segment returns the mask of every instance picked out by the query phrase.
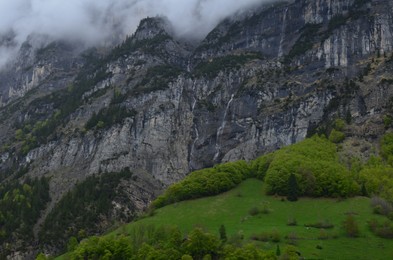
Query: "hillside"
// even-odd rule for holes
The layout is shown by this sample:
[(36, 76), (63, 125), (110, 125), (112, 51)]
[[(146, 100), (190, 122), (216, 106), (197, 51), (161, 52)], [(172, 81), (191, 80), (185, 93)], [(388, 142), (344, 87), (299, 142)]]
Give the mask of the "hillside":
[[(170, 20), (164, 17), (149, 17), (141, 20), (135, 32), (119, 41), (87, 49), (66, 39), (43, 43), (47, 36), (38, 34), (29, 36), (14, 58), (0, 73), (0, 258), (33, 259), (39, 251), (54, 255), (64, 250), (70, 237), (102, 234), (114, 225), (133, 221), (155, 200), (154, 206), (160, 207), (179, 201), (216, 194), (233, 188), (246, 178), (255, 177), (264, 180), (269, 194), (286, 195), (291, 189), (286, 185), (289, 177), (297, 178), (300, 196), (325, 197), (351, 197), (367, 193), (377, 195), (388, 201), (393, 201), (392, 167), (393, 93), (393, 2), (389, 0), (293, 0), (268, 2), (224, 19), (201, 41), (191, 42), (175, 34)], [(188, 181), (199, 173), (204, 177), (192, 194), (186, 190), (196, 184)], [(232, 175), (227, 173), (233, 165), (246, 166)], [(320, 136), (305, 140), (312, 150), (296, 144), (316, 134)], [(281, 148), (275, 155), (265, 155)]]
[[(196, 227), (201, 227), (206, 231), (218, 237), (220, 226), (224, 224), (228, 240), (236, 244), (236, 237), (243, 243), (255, 243), (264, 250), (275, 252), (278, 244), (284, 253), (287, 244), (294, 245), (305, 259), (390, 259), (393, 255), (393, 240), (378, 238), (370, 232), (367, 222), (373, 219), (380, 221), (387, 221), (383, 216), (373, 214), (369, 198), (359, 197), (348, 199), (320, 199), (302, 198), (296, 202), (290, 202), (279, 196), (265, 196), (266, 187), (260, 180), (250, 179), (243, 182), (236, 188), (216, 196), (189, 201), (181, 202), (156, 210), (153, 216), (148, 216), (126, 226), (122, 226), (116, 230), (106, 235), (106, 237), (116, 237), (123, 234), (130, 239), (136, 230), (150, 227), (177, 226), (183, 234), (187, 234)], [(359, 237), (348, 237), (342, 227), (343, 222), (349, 215), (353, 215), (359, 228)], [(322, 223), (333, 226), (332, 228), (314, 228), (304, 226), (316, 223)], [(261, 237), (266, 236), (267, 242), (254, 241), (252, 237)], [(253, 208), (259, 208), (261, 213), (253, 213)], [(268, 238), (272, 233), (274, 238)], [(67, 257), (62, 257), (58, 259), (67, 259)], [(245, 238), (240, 239), (239, 235)]]
[[(235, 258), (251, 250), (248, 244), (253, 241), (255, 253), (261, 255), (250, 259), (287, 259), (291, 253), (297, 252), (294, 259), (299, 259), (298, 253), (304, 258), (329, 259), (386, 259), (392, 256), (391, 245), (393, 241), (393, 212), (391, 192), (393, 190), (391, 156), (393, 156), (393, 133), (384, 136), (380, 146), (382, 157), (373, 156), (364, 164), (352, 157), (352, 164), (345, 166), (344, 147), (349, 140), (341, 140), (339, 144), (335, 144), (323, 137), (315, 136), (258, 158), (248, 163), (241, 161), (215, 165), (214, 167), (196, 171), (190, 174), (183, 180), (172, 185), (150, 205), (149, 210), (136, 221), (121, 227), (102, 238), (92, 237), (86, 239), (79, 234), (68, 242), (69, 257), (76, 260), (83, 255), (88, 258), (103, 257), (105, 250), (110, 250), (112, 259), (116, 259), (116, 254), (130, 252), (122, 257), (127, 259), (162, 258), (180, 259), (182, 255), (191, 255), (196, 259), (201, 259), (208, 253), (215, 259)], [(189, 243), (194, 243), (195, 234), (212, 238), (208, 252), (202, 247), (189, 252)], [(176, 233), (179, 241), (175, 244), (164, 244)], [(281, 247), (285, 253), (281, 257), (274, 252)], [(335, 140), (335, 134), (331, 134), (329, 138)], [(218, 243), (218, 233), (222, 241)], [(338, 120), (336, 127), (341, 126)]]

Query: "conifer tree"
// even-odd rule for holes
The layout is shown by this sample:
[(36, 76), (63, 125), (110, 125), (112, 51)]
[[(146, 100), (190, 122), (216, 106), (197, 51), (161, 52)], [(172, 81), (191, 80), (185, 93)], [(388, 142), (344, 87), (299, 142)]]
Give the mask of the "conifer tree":
[(292, 173), (289, 178), (288, 181), (288, 190), (287, 199), (290, 201), (297, 201), (298, 199), (299, 187), (297, 181), (296, 176)]

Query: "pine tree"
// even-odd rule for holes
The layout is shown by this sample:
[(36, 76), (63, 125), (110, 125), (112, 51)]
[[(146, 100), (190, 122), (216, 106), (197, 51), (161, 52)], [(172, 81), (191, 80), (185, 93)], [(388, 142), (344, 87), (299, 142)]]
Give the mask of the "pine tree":
[(219, 229), (220, 239), (221, 241), (225, 242), (227, 241), (227, 237), (226, 230), (224, 225), (221, 225)]
[(287, 199), (290, 201), (297, 201), (298, 199), (299, 188), (298, 185), (297, 181), (296, 176), (292, 173), (289, 178), (288, 181), (288, 190)]
[(280, 247), (277, 243), (276, 252), (276, 256), (280, 256), (281, 254)]

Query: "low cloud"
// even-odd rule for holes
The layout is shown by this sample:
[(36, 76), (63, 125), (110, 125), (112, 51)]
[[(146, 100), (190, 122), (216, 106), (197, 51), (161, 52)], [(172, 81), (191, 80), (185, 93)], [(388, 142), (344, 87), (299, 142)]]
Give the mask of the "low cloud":
[[(160, 15), (168, 17), (174, 28), (177, 35), (181, 37), (187, 37), (197, 39), (201, 39), (223, 19), (237, 12), (252, 7), (250, 6), (278, 0), (153, 0), (66, 0), (13, 0), (11, 1), (0, 1), (0, 66), (4, 65), (9, 58), (30, 35), (46, 35), (53, 40), (66, 39), (80, 42), (88, 46), (102, 44), (116, 37), (122, 37), (133, 33), (142, 18)], [(12, 42), (1, 40), (12, 37)]]

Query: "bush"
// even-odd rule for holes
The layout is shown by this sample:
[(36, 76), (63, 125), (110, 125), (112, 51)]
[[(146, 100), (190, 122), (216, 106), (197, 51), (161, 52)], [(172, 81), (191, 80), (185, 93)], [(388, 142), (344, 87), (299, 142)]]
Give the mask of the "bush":
[(390, 158), (393, 154), (393, 133), (386, 133), (382, 138), (380, 144), (380, 151), (381, 155), (385, 160), (389, 161), (389, 156)]
[(254, 207), (249, 210), (249, 215), (254, 216), (258, 215), (260, 212), (259, 208), (258, 207)]
[(320, 221), (315, 223), (310, 224), (306, 224), (303, 226), (308, 227), (309, 227), (321, 229), (330, 229), (334, 228), (334, 225), (328, 220), (322, 220), (324, 221)]
[(393, 212), (393, 208), (392, 204), (382, 198), (374, 196), (371, 200), (371, 205), (375, 214), (385, 215), (386, 216), (390, 216)]
[(334, 143), (338, 143), (342, 142), (345, 138), (345, 134), (342, 132), (335, 129), (333, 129), (330, 134), (329, 136), (329, 140)]
[(297, 220), (294, 218), (289, 218), (287, 221), (287, 226), (297, 226)]
[(270, 153), (270, 154), (265, 155), (258, 158), (251, 162), (251, 169), (253, 176), (261, 180), (264, 180), (266, 173), (270, 165), (274, 158), (274, 153)]
[(386, 221), (383, 223), (379, 223), (377, 220), (373, 219), (369, 221), (368, 220), (368, 224), (370, 229), (375, 235), (380, 237), (383, 238), (392, 239), (393, 237), (393, 226), (391, 222), (387, 221)]
[(328, 232), (324, 229), (320, 229), (320, 231), (318, 237), (319, 240), (325, 240), (329, 239), (329, 236)]
[(356, 222), (354, 216), (350, 214), (351, 215), (347, 215), (347, 217), (344, 221), (343, 224), (343, 228), (347, 236), (352, 237), (358, 237), (359, 235), (359, 228), (357, 223)]
[(299, 240), (299, 238), (297, 234), (298, 233), (292, 232), (290, 233), (286, 236), (287, 241), (288, 239), (288, 244), (292, 245), (296, 245), (297, 244), (297, 240)]
[(277, 243), (281, 241), (281, 237), (280, 233), (276, 230), (272, 230), (274, 231), (266, 232), (262, 232), (258, 234), (254, 235), (251, 236), (252, 241), (253, 240), (265, 242), (272, 242)]

